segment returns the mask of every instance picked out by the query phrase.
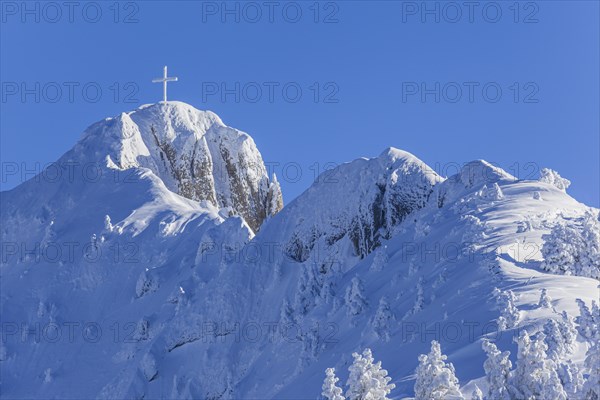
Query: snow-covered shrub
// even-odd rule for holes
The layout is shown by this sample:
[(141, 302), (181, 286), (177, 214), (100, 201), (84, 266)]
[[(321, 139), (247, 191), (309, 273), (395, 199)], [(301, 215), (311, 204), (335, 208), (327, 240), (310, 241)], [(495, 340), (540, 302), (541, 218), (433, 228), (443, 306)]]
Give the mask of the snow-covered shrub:
[(600, 279), (600, 223), (596, 214), (588, 211), (579, 223), (572, 222), (558, 223), (552, 228), (550, 233), (542, 236), (544, 243), (541, 250), (544, 260), (541, 266), (544, 270), (557, 274), (574, 275)]
[(540, 176), (539, 181), (550, 184), (554, 186), (560, 190), (565, 191), (570, 186), (571, 182), (567, 179), (560, 176), (558, 172), (548, 168), (542, 168), (540, 172)]
[(440, 344), (435, 340), (431, 342), (431, 349), (428, 355), (421, 354), (419, 357), (419, 364), (416, 370), (416, 380), (414, 388), (415, 394), (415, 400), (442, 400), (454, 398), (455, 399), (464, 399), (459, 389), (458, 380), (455, 375), (455, 371), (452, 363), (446, 363), (447, 356), (441, 353)]
[(513, 398), (526, 399), (543, 399), (566, 400), (567, 396), (557, 372), (557, 364), (551, 359), (547, 355), (548, 346), (546, 345), (544, 332), (539, 332), (532, 340), (527, 331), (523, 330), (517, 340), (518, 346), (517, 364), (512, 379), (511, 385)]
[(350, 286), (346, 289), (345, 299), (347, 310), (347, 314), (350, 316), (355, 316), (361, 314), (368, 306), (367, 300), (364, 295), (364, 291), (363, 287), (362, 282), (359, 277), (354, 277), (351, 281)]
[(349, 377), (347, 383), (348, 389), (346, 393), (348, 400), (364, 400), (373, 399), (384, 400), (388, 399), (387, 395), (395, 388), (395, 384), (390, 384), (391, 378), (387, 376), (387, 370), (381, 368), (381, 362), (374, 363), (374, 359), (371, 350), (368, 348), (363, 351), (362, 355), (353, 352), (354, 363), (349, 367)]
[(508, 389), (508, 382), (512, 365), (512, 364), (509, 358), (510, 352), (506, 351), (501, 353), (496, 346), (488, 340), (484, 340), (482, 344), (483, 349), (487, 355), (487, 359), (484, 363), (484, 368), (486, 375), (486, 380), (488, 384), (486, 399), (506, 400), (510, 400), (510, 395)]
[(322, 386), (322, 396), (327, 400), (345, 400), (342, 394), (342, 389), (336, 385), (339, 380), (335, 375), (335, 368), (326, 368), (326, 376), (324, 382)]
[(538, 307), (545, 308), (549, 308), (552, 306), (551, 301), (552, 301), (551, 297), (547, 294), (547, 289), (543, 288), (542, 290), (541, 288), (540, 298), (538, 302)]

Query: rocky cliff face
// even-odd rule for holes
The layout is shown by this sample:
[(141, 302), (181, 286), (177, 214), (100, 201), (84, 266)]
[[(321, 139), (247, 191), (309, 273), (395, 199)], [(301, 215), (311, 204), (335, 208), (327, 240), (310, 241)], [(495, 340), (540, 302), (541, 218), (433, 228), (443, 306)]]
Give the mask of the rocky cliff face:
[(283, 206), (282, 194), (276, 179), (272, 181), (267, 174), (262, 158), (252, 138), (245, 133), (225, 125), (215, 113), (200, 110), (179, 101), (151, 105), (98, 123), (89, 128), (76, 149), (95, 148), (96, 155), (105, 156), (109, 167), (121, 170), (139, 167), (148, 168), (163, 181), (170, 190), (187, 198), (198, 201), (205, 200), (220, 208), (230, 208), (230, 214), (241, 215), (256, 233), (265, 219), (277, 213)]

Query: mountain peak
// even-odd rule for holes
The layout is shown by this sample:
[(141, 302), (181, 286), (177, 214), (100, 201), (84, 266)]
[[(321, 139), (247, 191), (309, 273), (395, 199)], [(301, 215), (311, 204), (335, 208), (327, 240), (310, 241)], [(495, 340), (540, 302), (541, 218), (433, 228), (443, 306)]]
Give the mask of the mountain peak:
[(135, 110), (102, 120), (90, 126), (73, 149), (62, 157), (86, 163), (95, 162), (106, 168), (116, 170), (127, 170), (133, 168), (147, 168), (161, 180), (169, 190), (189, 199), (197, 201), (205, 200), (219, 208), (230, 208), (234, 214), (241, 215), (255, 233), (266, 218), (279, 211), (281, 202), (281, 195), (278, 184), (269, 190), (271, 183), (261, 155), (252, 138), (242, 131), (226, 126), (216, 114), (210, 111), (203, 111), (183, 102), (171, 101), (140, 106)]

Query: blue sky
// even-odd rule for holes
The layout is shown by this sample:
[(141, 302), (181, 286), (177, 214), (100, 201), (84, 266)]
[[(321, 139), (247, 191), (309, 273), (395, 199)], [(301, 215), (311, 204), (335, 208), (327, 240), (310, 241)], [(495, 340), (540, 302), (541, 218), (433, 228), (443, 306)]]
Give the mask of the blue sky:
[[(454, 173), (458, 165), (481, 157), (522, 178), (535, 178), (542, 167), (554, 168), (573, 182), (568, 192), (585, 204), (599, 206), (600, 198), (599, 7), (596, 1), (475, 2), (471, 10), (460, 2), (345, 1), (341, 2), (227, 2), (154, 1), (110, 2), (76, 2), (71, 11), (59, 2), (2, 2), (0, 71), (2, 84), (1, 115), (1, 156), (3, 164), (16, 162), (23, 171), (54, 161), (74, 144), (84, 129), (97, 120), (161, 100), (161, 87), (149, 81), (161, 75), (164, 63), (180, 81), (169, 86), (169, 98), (217, 112), (226, 124), (251, 133), (270, 168), (279, 175), (287, 203), (308, 187), (318, 171), (363, 156), (372, 157), (391, 145), (411, 152), (445, 176)], [(2, 173), (2, 190), (16, 186), (22, 178)]]

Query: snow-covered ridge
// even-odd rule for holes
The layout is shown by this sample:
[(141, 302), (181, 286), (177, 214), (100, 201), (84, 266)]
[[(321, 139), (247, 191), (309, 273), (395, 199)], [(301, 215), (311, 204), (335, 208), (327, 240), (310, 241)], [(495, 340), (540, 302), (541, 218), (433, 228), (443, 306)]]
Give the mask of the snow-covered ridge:
[[(456, 175), (444, 179), (410, 153), (391, 148), (373, 158), (359, 158), (322, 174), (309, 189), (254, 231), (248, 226), (282, 207), (278, 183), (250, 165), (262, 160), (249, 135), (225, 126), (217, 116), (179, 102), (146, 106), (94, 124), (59, 162), (78, 161), (76, 169), (58, 180), (33, 179), (0, 196), (1, 280), (0, 300), (3, 334), (0, 342), (1, 392), (11, 398), (170, 398), (175, 399), (318, 398), (327, 368), (353, 391), (363, 374), (353, 365), (352, 352), (361, 353), (369, 366), (380, 359), (391, 380), (385, 379), (384, 397), (432, 399), (428, 375), (418, 374), (419, 354), (426, 354), (448, 376), (443, 357), (455, 367), (445, 393), (468, 398), (477, 386), (486, 394), (498, 389), (486, 382), (485, 359), (493, 344), (515, 365), (520, 352), (512, 338), (525, 329), (532, 335), (555, 320), (560, 324), (563, 310), (582, 321), (583, 301), (597, 316), (598, 281), (586, 274), (600, 260), (598, 210), (585, 207), (566, 193), (567, 181), (551, 170), (539, 181), (522, 181), (482, 160), (467, 163)], [(568, 361), (589, 376), (583, 361), (592, 334), (582, 332), (569, 340), (573, 353), (556, 359), (557, 364)], [(102, 165), (100, 178), (81, 179), (86, 161)], [(577, 384), (563, 384), (573, 399)], [(573, 269), (565, 251), (582, 265)], [(329, 387), (336, 380), (328, 370)], [(584, 261), (581, 252), (595, 255)], [(64, 252), (55, 260), (56, 249)]]
[(346, 247), (361, 259), (379, 246), (382, 240), (389, 239), (395, 227), (403, 221), (413, 212), (425, 206), (435, 184), (442, 181), (441, 177), (424, 163), (413, 155), (407, 152), (393, 148), (388, 148), (377, 157), (369, 159), (362, 158), (342, 165), (321, 174), (310, 188), (284, 208), (280, 215), (272, 220), (266, 229), (279, 232), (281, 239), (287, 241), (282, 245), (288, 256), (299, 262), (305, 262), (315, 247)]

